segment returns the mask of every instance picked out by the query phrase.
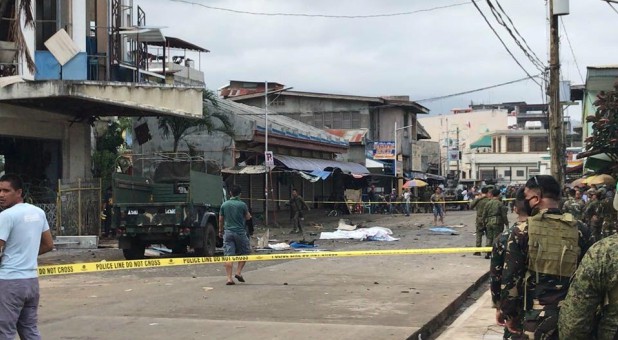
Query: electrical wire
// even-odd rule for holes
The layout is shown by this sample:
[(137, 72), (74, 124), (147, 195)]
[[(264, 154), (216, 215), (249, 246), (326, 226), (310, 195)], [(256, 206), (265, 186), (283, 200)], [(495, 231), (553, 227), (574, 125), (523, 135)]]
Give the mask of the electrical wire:
[(495, 0), (497, 5), (499, 9), (505, 16), (511, 25), (514, 31), (517, 35), (519, 37), (520, 37), (523, 43), (532, 54), (537, 61), (538, 61), (544, 66), (543, 62), (542, 61), (536, 54), (529, 45), (526, 40), (519, 32), (515, 26), (509, 15), (507, 14), (500, 4), (498, 0)]
[(618, 10), (614, 7), (610, 1), (606, 1), (606, 2), (618, 15)]
[(539, 75), (531, 76), (527, 77), (502, 83), (489, 86), (475, 89), (446, 95), (435, 97), (428, 98), (417, 100), (412, 100), (415, 102), (419, 102), (434, 101), (462, 95), (467, 94), (478, 92), (503, 86), (512, 84), (537, 78), (542, 76), (542, 74), (537, 74)]
[[(536, 68), (542, 73), (546, 67), (536, 54), (534, 53), (525, 40), (519, 33), (516, 29), (511, 19), (502, 8), (500, 5), (501, 12), (505, 15), (511, 24), (512, 30), (503, 18), (501, 13), (496, 8), (490, 0), (486, 0), (487, 3), (494, 17), (499, 24), (504, 27), (509, 34), (514, 40), (517, 45)], [(513, 33), (515, 31), (518, 33), (517, 36)], [(499, 2), (496, 0), (497, 5), (499, 6)], [(522, 42), (518, 36), (524, 41)]]
[(470, 4), (470, 1), (461, 2), (449, 5), (440, 6), (412, 11), (401, 12), (381, 14), (359, 15), (337, 15), (315, 14), (298, 13), (266, 12), (257, 12), (238, 10), (207, 5), (193, 1), (185, 0), (170, 0), (176, 2), (194, 5), (213, 10), (223, 11), (238, 14), (265, 16), (285, 16), (300, 17), (321, 18), (344, 19), (363, 19), (389, 17), (403, 16), (449, 8)]
[(475, 0), (471, 0), (477, 10), (481, 15), (490, 28), (499, 40), (503, 46), (512, 58), (517, 64), (526, 74), (532, 80), (539, 86), (542, 87), (542, 86), (523, 66), (517, 59), (509, 49), (504, 42), (500, 36), (496, 31), (491, 24), (488, 19), (477, 4)]
[(567, 41), (572, 55), (576, 66), (576, 68), (580, 77), (581, 82), (584, 83), (584, 78), (579, 66), (569, 37), (566, 28), (562, 19), (562, 17), (560, 17), (561, 27), (563, 28), (565, 35)]

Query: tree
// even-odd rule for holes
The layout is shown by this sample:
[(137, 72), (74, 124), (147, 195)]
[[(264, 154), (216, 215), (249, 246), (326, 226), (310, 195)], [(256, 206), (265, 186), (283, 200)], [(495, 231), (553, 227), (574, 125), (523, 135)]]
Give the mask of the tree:
[(13, 18), (10, 18), (11, 22), (9, 30), (9, 41), (15, 42), (15, 47), (19, 55), (25, 57), (27, 67), (30, 72), (34, 73), (36, 68), (25, 39), (22, 29), (22, 16), (24, 19), (24, 27), (30, 28), (34, 29), (34, 17), (32, 9), (32, 0), (0, 0), (0, 16), (8, 6), (13, 5), (14, 10), (13, 13)]
[(587, 122), (592, 123), (593, 130), (591, 135), (585, 139), (586, 149), (582, 156), (591, 156), (596, 154), (605, 153), (612, 159), (614, 163), (618, 163), (618, 81), (611, 91), (601, 91), (597, 96), (597, 100), (592, 104), (597, 108), (594, 115), (589, 115), (586, 119)]
[[(203, 114), (201, 118), (191, 118), (171, 116), (161, 117), (158, 120), (158, 126), (164, 137), (168, 138), (170, 135), (174, 140), (173, 152), (177, 152), (180, 142), (190, 133), (197, 129), (204, 129), (209, 133), (216, 131), (220, 131), (232, 137), (234, 136), (233, 127), (228, 117), (222, 112), (217, 110), (218, 104), (216, 96), (212, 91), (205, 89), (203, 92)], [(207, 103), (212, 103), (213, 110), (208, 109)], [(221, 124), (216, 123), (217, 119)]]

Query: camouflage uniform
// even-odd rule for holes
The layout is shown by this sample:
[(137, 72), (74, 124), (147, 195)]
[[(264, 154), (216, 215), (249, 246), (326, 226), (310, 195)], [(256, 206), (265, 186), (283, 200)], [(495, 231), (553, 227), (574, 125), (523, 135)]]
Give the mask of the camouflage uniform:
[(596, 199), (591, 199), (587, 204), (584, 209), (583, 217), (583, 221), (587, 224), (592, 231), (595, 242), (602, 238), (601, 232), (602, 230), (602, 221), (599, 215), (602, 209), (600, 201)]
[(482, 217), (486, 227), (486, 235), (487, 237), (486, 242), (486, 246), (491, 246), (494, 240), (504, 229), (505, 224), (508, 225), (508, 221), (505, 221), (506, 213), (505, 208), (499, 200), (495, 199), (490, 199), (486, 204), (483, 209), (483, 213)]
[(580, 220), (582, 219), (582, 211), (584, 206), (584, 202), (580, 199), (578, 200), (574, 197), (569, 197), (564, 203), (562, 209), (563, 212), (572, 214), (575, 218), (575, 219)]
[(613, 206), (613, 197), (607, 197), (602, 200), (600, 204), (602, 207), (602, 212), (600, 216), (602, 220), (601, 224), (602, 234), (603, 238), (607, 237), (616, 233), (616, 229), (617, 213)]
[[(532, 339), (558, 339), (557, 326), (559, 304), (566, 296), (569, 285), (570, 277), (538, 273), (528, 270), (528, 263), (530, 259), (528, 255), (529, 244), (528, 223), (515, 227), (507, 240), (502, 278), (500, 309), (506, 320), (520, 321), (520, 316), (523, 311), (525, 333)], [(589, 244), (586, 240), (586, 236), (581, 235), (587, 231), (579, 229), (578, 244), (582, 254), (588, 249)], [(559, 209), (540, 211), (537, 213), (563, 214)], [(580, 223), (577, 228), (585, 228)]]
[(576, 272), (567, 296), (562, 305), (559, 318), (559, 330), (561, 338), (565, 339), (582, 340), (595, 339), (599, 340), (614, 339), (618, 332), (618, 260), (618, 234), (598, 242), (588, 250)]
[(486, 229), (482, 217), (484, 207), (490, 198), (485, 197), (481, 197), (474, 200), (471, 204), (471, 209), (476, 209), (476, 247), (482, 247), (482, 239), (483, 235), (486, 231)]
[[(493, 307), (499, 309), (501, 294), (501, 290), (502, 274), (504, 262), (504, 254), (507, 241), (509, 236), (515, 228), (521, 228), (520, 224), (525, 224), (525, 222), (517, 222), (508, 229), (507, 229), (498, 236), (493, 243), (492, 252), (490, 263), (490, 290)], [(505, 326), (504, 331), (503, 339), (513, 339), (513, 335)]]

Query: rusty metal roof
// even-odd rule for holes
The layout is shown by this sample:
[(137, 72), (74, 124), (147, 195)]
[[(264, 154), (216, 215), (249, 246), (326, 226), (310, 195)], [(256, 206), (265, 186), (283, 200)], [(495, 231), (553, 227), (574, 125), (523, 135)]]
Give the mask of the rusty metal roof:
[(354, 143), (363, 144), (365, 143), (365, 137), (368, 131), (365, 127), (360, 129), (324, 129), (329, 133), (342, 138), (346, 140), (350, 143)]

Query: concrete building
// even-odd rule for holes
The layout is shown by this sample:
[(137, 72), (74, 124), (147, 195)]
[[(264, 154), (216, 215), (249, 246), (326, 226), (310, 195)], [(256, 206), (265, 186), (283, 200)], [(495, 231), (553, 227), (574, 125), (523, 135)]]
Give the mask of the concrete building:
[(511, 117), (506, 109), (494, 109), (474, 111), (470, 109), (455, 109), (452, 114), (444, 115), (434, 115), (421, 118), (418, 120), (425, 128), (431, 137), (431, 141), (440, 143), (441, 150), (440, 159), (440, 174), (454, 176), (457, 169), (459, 155), (456, 159), (449, 159), (449, 151), (461, 151), (462, 158), (459, 162), (459, 169), (462, 173), (460, 179), (467, 179), (463, 173), (467, 175), (473, 171), (470, 166), (471, 161), (465, 157), (470, 154), (470, 145), (484, 136), (494, 131), (503, 130), (508, 129), (509, 123), (514, 124), (516, 120)]
[[(428, 113), (428, 109), (419, 104), (409, 100), (409, 96), (373, 97), (294, 91), (279, 83), (268, 83), (268, 110), (327, 131), (339, 130), (338, 135), (349, 135), (349, 141), (356, 144), (347, 155), (342, 156), (345, 160), (364, 165), (367, 157), (373, 157), (374, 142), (391, 142), (390, 147), (397, 150), (393, 150), (391, 159), (381, 159), (392, 167), (396, 153), (398, 159), (397, 164), (397, 175), (401, 177), (414, 171), (421, 171), (420, 151), (416, 143), (420, 139), (426, 139), (430, 137), (417, 120), (417, 115)], [(265, 82), (231, 81), (228, 85), (220, 88), (220, 95), (236, 102), (263, 108), (265, 107)], [(365, 153), (359, 152), (364, 142)], [(357, 139), (364, 141), (359, 144), (353, 140)]]
[[(137, 31), (130, 1), (39, 1), (33, 2), (33, 15), (36, 27), (21, 27), (28, 51), (20, 54), (9, 32), (11, 15), (16, 12), (16, 1), (8, 1), (0, 16), (0, 112), (0, 152), (6, 172), (18, 172), (31, 183), (43, 183), (55, 190), (59, 180), (71, 181), (91, 177), (91, 155), (95, 129), (91, 129), (92, 125), (107, 124), (105, 117), (128, 116), (201, 116), (203, 78), (191, 76), (187, 82), (201, 87), (174, 86), (176, 70), (170, 67), (159, 70), (149, 69), (148, 61), (156, 59), (149, 51), (151, 45), (162, 52), (180, 48), (205, 50), (194, 45), (167, 39), (158, 28), (144, 28), (145, 14), (138, 8), (141, 15), (137, 24), (141, 25), (139, 41), (133, 32)], [(175, 64), (164, 58), (159, 58), (161, 64)], [(32, 60), (34, 68), (28, 68), (28, 59)]]
[(481, 180), (499, 185), (522, 184), (532, 176), (536, 175), (549, 174), (548, 133), (544, 130), (499, 130), (491, 133), (472, 145), (465, 159), (470, 160), (468, 164), (464, 163), (466, 168), (471, 169), (462, 178)]

